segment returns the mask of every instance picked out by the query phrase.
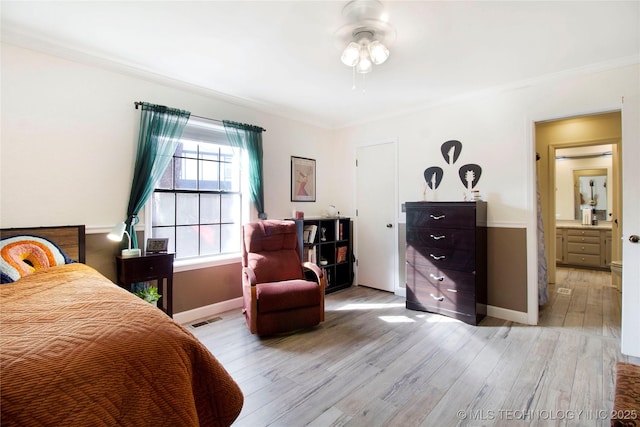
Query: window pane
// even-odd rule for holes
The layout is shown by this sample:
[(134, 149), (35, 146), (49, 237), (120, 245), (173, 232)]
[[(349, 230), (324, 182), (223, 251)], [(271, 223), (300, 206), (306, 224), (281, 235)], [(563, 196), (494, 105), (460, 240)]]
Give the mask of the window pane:
[(182, 226), (180, 227), (176, 227), (176, 258), (189, 258), (198, 256), (198, 226)]
[(219, 154), (220, 146), (215, 144), (207, 144), (205, 143), (200, 145), (200, 159), (209, 160), (213, 160), (217, 161), (219, 158)]
[(198, 194), (177, 194), (176, 215), (176, 225), (190, 225), (199, 223), (198, 202)]
[(188, 158), (197, 159), (198, 153), (198, 143), (194, 141), (182, 140), (178, 145), (174, 156), (179, 157), (184, 157)]
[(175, 195), (172, 193), (154, 193), (153, 195), (152, 226), (156, 226), (175, 225)]
[(200, 224), (212, 224), (220, 222), (220, 195), (216, 194), (201, 194), (200, 199)]
[(221, 225), (221, 237), (222, 253), (227, 253), (240, 251), (241, 233), (240, 228), (240, 224), (239, 222), (235, 224)]
[(175, 166), (175, 189), (184, 189), (197, 190), (198, 161), (194, 159), (174, 158)]
[(201, 161), (200, 176), (200, 190), (219, 190), (219, 162), (209, 161)]
[(175, 227), (161, 227), (157, 228), (152, 228), (152, 238), (168, 238), (168, 247), (167, 249), (169, 253), (175, 253), (175, 239), (174, 237)]
[(221, 181), (220, 185), (221, 189), (228, 191), (240, 191), (240, 163), (238, 159), (232, 159), (228, 158), (226, 162), (221, 163)]
[(205, 226), (201, 226), (200, 230), (201, 246), (201, 255), (212, 255), (220, 253), (219, 246), (220, 239), (219, 232), (219, 225), (207, 225)]
[(240, 194), (222, 194), (222, 201), (221, 222), (226, 223), (240, 222)]
[(176, 161), (172, 158), (156, 186), (157, 189), (173, 189), (173, 162)]

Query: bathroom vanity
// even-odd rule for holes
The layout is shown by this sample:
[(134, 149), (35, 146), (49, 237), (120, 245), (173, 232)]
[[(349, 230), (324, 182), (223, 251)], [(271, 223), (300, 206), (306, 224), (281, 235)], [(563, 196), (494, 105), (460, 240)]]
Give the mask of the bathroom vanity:
[(567, 266), (579, 268), (610, 270), (611, 258), (612, 231), (610, 222), (601, 221), (596, 225), (581, 225), (581, 221), (562, 221), (558, 220), (556, 224), (556, 264), (560, 266)]

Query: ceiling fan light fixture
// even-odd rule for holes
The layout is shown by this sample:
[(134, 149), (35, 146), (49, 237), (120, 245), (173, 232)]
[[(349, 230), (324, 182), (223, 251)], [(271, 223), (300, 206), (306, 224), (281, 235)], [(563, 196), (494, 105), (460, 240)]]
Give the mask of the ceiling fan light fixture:
[(344, 50), (341, 57), (341, 61), (346, 65), (350, 67), (356, 66), (360, 58), (360, 45), (354, 42), (350, 42)]
[(374, 64), (379, 65), (383, 63), (388, 59), (389, 55), (389, 49), (385, 45), (375, 39), (374, 41), (370, 43), (368, 47), (369, 53), (371, 60)]
[(356, 66), (356, 72), (361, 74), (365, 74), (371, 72), (373, 65), (371, 59), (370, 59), (367, 51), (363, 49), (362, 51), (361, 49), (361, 55), (359, 61)]
[(380, 65), (387, 61), (390, 55), (389, 46), (395, 39), (396, 34), (395, 30), (387, 21), (387, 15), (381, 2), (377, 0), (351, 0), (343, 9), (343, 16), (348, 22), (336, 31), (341, 46), (347, 46), (342, 50), (341, 59), (342, 63), (353, 68), (354, 89), (355, 87), (355, 74), (366, 74), (371, 72), (374, 65)]

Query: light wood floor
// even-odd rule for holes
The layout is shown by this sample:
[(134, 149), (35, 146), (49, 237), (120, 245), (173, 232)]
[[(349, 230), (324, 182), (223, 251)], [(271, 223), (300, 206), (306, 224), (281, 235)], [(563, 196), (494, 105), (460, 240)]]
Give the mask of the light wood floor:
[[(550, 288), (551, 301), (540, 312), (540, 326), (527, 326), (488, 317), (477, 328), (442, 316), (407, 310), (402, 297), (362, 287), (354, 287), (326, 296), (326, 322), (310, 331), (262, 340), (249, 333), (239, 310), (222, 314), (219, 320), (190, 330), (211, 350), (240, 385), (245, 395), (244, 407), (234, 426), (400, 426), (569, 425), (582, 426), (609, 425), (609, 412), (613, 405), (615, 361), (625, 361), (640, 364), (640, 359), (631, 360), (620, 353), (620, 294), (611, 284), (609, 273), (570, 269), (558, 269), (558, 283)], [(571, 289), (571, 295), (557, 293), (558, 288)]]

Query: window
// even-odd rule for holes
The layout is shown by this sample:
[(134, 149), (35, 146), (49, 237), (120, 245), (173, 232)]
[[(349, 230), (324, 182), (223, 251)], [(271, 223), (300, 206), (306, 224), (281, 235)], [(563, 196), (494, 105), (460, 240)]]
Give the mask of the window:
[(155, 238), (169, 238), (168, 251), (175, 252), (177, 260), (182, 260), (236, 253), (240, 252), (240, 230), (245, 209), (242, 191), (243, 175), (241, 168), (241, 151), (230, 146), (223, 126), (214, 121), (191, 116), (186, 126), (181, 140), (170, 163), (159, 181), (151, 198), (151, 236)]

